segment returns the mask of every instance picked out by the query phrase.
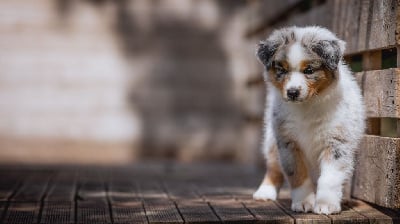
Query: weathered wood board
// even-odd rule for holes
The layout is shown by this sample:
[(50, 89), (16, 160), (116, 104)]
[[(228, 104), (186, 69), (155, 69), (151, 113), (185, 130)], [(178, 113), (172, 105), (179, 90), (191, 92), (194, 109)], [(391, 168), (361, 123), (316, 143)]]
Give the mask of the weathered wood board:
[[(300, 26), (315, 25), (323, 26), (331, 30), (347, 43), (346, 54), (353, 54), (374, 49), (381, 49), (395, 46), (400, 43), (400, 18), (399, 1), (395, 0), (379, 0), (381, 1), (369, 0), (352, 1), (342, 0), (329, 0), (321, 5), (316, 5), (305, 11), (299, 10), (293, 10), (293, 6), (300, 3), (295, 1), (275, 1), (272, 3), (269, 1), (257, 1), (249, 6), (248, 15), (248, 27), (247, 36), (251, 37), (261, 35), (267, 35), (271, 33), (273, 29), (286, 26), (296, 25)], [(281, 4), (286, 4), (286, 7), (281, 7)]]
[(358, 159), (356, 165), (353, 184), (352, 195), (357, 198), (386, 207), (395, 208), (400, 208), (400, 139), (367, 135), (363, 139), (358, 154)]
[(399, 27), (397, 18), (399, 15), (399, 6), (400, 2), (396, 0), (382, 0), (378, 1), (370, 0), (353, 1), (339, 0), (334, 0), (334, 13), (332, 30), (341, 38), (347, 42), (347, 48), (346, 53), (350, 54), (373, 49), (387, 48), (389, 46), (394, 46), (399, 43), (399, 39), (397, 35)]
[(362, 72), (355, 74), (363, 92), (364, 100), (366, 107), (366, 113), (367, 117), (385, 117), (400, 118), (400, 69), (396, 68), (391, 68), (393, 69), (378, 70)]
[[(101, 223), (125, 224), (130, 223), (283, 223), (287, 224), (300, 223), (395, 223), (399, 221), (399, 214), (393, 211), (377, 209), (356, 199), (345, 205), (342, 213), (331, 216), (299, 213), (291, 211), (287, 188), (282, 190), (278, 201), (254, 201), (251, 195), (255, 190), (258, 183), (262, 178), (262, 170), (251, 170), (246, 166), (237, 166), (225, 164), (199, 164), (193, 165), (183, 164), (153, 165), (148, 162), (144, 165), (138, 164), (128, 167), (115, 167), (111, 168), (95, 167), (49, 167), (37, 169), (37, 167), (11, 167), (0, 166), (0, 173), (9, 173), (13, 175), (3, 175), (1, 181), (14, 181), (15, 176), (20, 176), (23, 183), (21, 186), (7, 185), (3, 187), (8, 192), (16, 192), (0, 203), (0, 223), (10, 224), (15, 223), (21, 224), (36, 223), (44, 224)], [(29, 189), (28, 184), (32, 184), (35, 189)], [(66, 197), (58, 197), (65, 192)], [(65, 183), (67, 188), (60, 188)]]

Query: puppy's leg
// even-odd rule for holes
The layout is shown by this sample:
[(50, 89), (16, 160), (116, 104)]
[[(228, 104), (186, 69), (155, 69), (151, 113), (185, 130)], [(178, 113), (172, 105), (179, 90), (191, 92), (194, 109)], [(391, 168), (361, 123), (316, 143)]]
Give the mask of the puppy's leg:
[(316, 203), (314, 209), (314, 213), (324, 214), (328, 214), (337, 213), (341, 211), (341, 201), (343, 194), (343, 186), (344, 182), (348, 179), (352, 172), (353, 168), (353, 153), (343, 145), (337, 145), (322, 152), (320, 164), (320, 176), (318, 180), (317, 187)]
[(289, 141), (280, 141), (280, 143), (278, 144), (281, 163), (283, 169), (286, 175), (291, 188), (291, 193), (292, 201), (291, 210), (298, 212), (307, 212), (312, 211), (315, 203), (315, 198), (314, 187), (312, 182), (309, 176), (303, 153), (295, 142)]
[(283, 183), (284, 179), (279, 163), (278, 152), (275, 144), (269, 150), (266, 156), (267, 162), (266, 161), (267, 170), (263, 180), (257, 191), (253, 194), (253, 198), (257, 200), (276, 200), (279, 192), (279, 190)]

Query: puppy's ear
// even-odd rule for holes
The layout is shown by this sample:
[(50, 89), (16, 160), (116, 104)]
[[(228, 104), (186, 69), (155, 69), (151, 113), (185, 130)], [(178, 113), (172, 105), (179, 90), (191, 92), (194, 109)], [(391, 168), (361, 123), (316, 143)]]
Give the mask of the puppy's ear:
[(258, 45), (256, 51), (256, 55), (262, 64), (268, 69), (271, 67), (272, 61), (273, 56), (277, 50), (279, 46), (279, 44), (273, 43), (269, 41), (263, 42), (265, 41), (261, 41)]
[(344, 42), (340, 40), (321, 40), (317, 42), (313, 44), (312, 43), (311, 50), (314, 52), (324, 61), (324, 63), (329, 70), (334, 71), (338, 68), (338, 64), (343, 55), (345, 48), (345, 42)]

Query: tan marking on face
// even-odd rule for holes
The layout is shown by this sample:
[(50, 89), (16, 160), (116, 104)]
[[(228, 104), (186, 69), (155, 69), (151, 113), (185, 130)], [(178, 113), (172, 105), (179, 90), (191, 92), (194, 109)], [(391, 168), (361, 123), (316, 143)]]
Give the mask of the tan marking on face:
[[(283, 93), (284, 93), (285, 89), (284, 87), (288, 81), (289, 77), (287, 74), (283, 75), (283, 77), (282, 78), (278, 78), (277, 75), (277, 71), (276, 66), (272, 66), (268, 71), (269, 76), (270, 74), (270, 79), (273, 85)], [(286, 60), (281, 60), (283, 61), (277, 61), (273, 63), (280, 63), (281, 67), (287, 71), (290, 72), (289, 69), (290, 69), (289, 64)]]
[(264, 178), (263, 183), (263, 184), (267, 184), (272, 185), (277, 187), (281, 187), (284, 181), (284, 177), (282, 173), (281, 168), (279, 164), (279, 160), (278, 153), (276, 145), (274, 145), (269, 151), (268, 155), (267, 156), (267, 171)]
[(308, 78), (307, 80), (308, 90), (309, 88), (308, 94), (308, 98), (318, 95), (321, 93), (331, 85), (334, 81), (334, 76), (332, 72), (326, 69), (322, 69), (318, 70), (315, 70), (313, 75), (316, 79), (312, 79)]
[(300, 72), (302, 72), (313, 62), (310, 60), (304, 60), (300, 62), (299, 68)]
[(283, 60), (276, 62), (280, 64), (279, 65), (288, 71), (290, 69), (289, 64), (286, 60)]

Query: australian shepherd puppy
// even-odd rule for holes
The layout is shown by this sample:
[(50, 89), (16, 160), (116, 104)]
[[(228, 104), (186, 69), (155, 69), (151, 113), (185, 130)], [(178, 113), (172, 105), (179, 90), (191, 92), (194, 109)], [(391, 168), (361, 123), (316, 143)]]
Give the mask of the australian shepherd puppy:
[(253, 195), (254, 199), (267, 200), (276, 200), (279, 190), (283, 183), (285, 176), (290, 186), (292, 201), (291, 209), (297, 212), (313, 212), (321, 214), (329, 214), (341, 212), (341, 204), (343, 185), (352, 175), (355, 151), (362, 136), (365, 128), (364, 108), (361, 92), (350, 70), (344, 63), (342, 58), (345, 47), (345, 43), (328, 30), (320, 27), (291, 27), (277, 30), (267, 39), (259, 44), (257, 51), (257, 56), (265, 68), (264, 77), (267, 84), (267, 104), (265, 112), (265, 130), (263, 148), (267, 163), (267, 172), (261, 185)]

